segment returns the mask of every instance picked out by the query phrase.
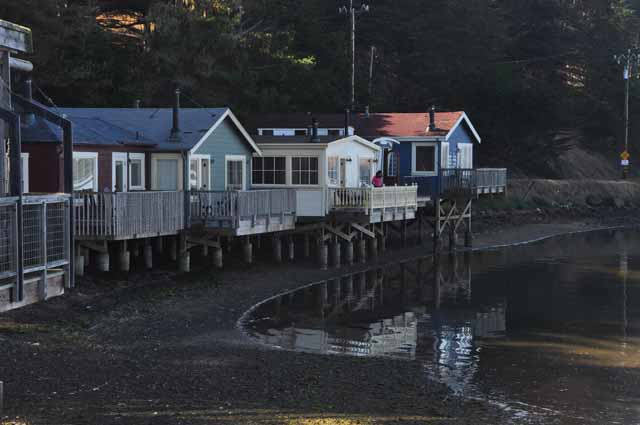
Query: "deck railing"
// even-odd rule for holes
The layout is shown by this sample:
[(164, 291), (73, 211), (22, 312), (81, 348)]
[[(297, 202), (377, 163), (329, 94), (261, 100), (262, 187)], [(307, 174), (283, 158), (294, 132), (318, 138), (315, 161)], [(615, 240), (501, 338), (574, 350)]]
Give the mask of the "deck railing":
[(259, 218), (275, 216), (296, 216), (296, 192), (292, 189), (276, 189), (272, 190), (232, 191), (191, 191), (191, 219), (194, 224), (199, 221), (224, 223), (222, 227), (238, 228), (241, 220), (254, 220)]
[(80, 239), (119, 239), (174, 234), (184, 229), (185, 224), (184, 215), (184, 193), (175, 191), (136, 191), (134, 192), (78, 192), (74, 193), (74, 208), (76, 237)]
[(328, 202), (329, 208), (334, 210), (345, 209), (366, 210), (368, 214), (373, 210), (379, 209), (400, 208), (417, 208), (417, 202), (418, 186), (412, 185), (410, 186), (370, 187), (362, 188), (330, 188), (328, 192)]
[[(70, 197), (66, 195), (43, 195), (39, 196), (23, 196), (23, 265), (24, 273), (42, 272), (52, 268), (62, 267), (69, 263), (71, 252), (71, 244), (69, 240), (69, 205)], [(4, 283), (0, 285), (1, 290), (13, 286), (18, 272), (18, 256), (17, 207), (18, 197), (5, 197), (0, 199), (0, 279)]]
[(476, 170), (476, 187), (479, 193), (482, 193), (486, 191), (491, 191), (495, 189), (502, 189), (503, 192), (507, 184), (507, 168), (482, 168)]

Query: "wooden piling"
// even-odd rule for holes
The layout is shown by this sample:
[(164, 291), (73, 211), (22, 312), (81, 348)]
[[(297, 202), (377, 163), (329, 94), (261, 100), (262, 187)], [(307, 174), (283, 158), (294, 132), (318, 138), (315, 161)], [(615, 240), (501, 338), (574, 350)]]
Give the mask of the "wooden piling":
[(212, 261), (215, 268), (221, 269), (223, 266), (223, 249), (218, 246), (214, 248), (213, 249)]
[(201, 251), (202, 257), (206, 259), (209, 255), (209, 247), (207, 244), (203, 244), (201, 247)]
[(310, 256), (310, 240), (309, 235), (305, 234), (303, 238), (303, 246), (304, 258), (309, 258)]
[(370, 238), (369, 241), (369, 252), (372, 259), (375, 260), (378, 258), (378, 252), (379, 254), (378, 247), (378, 238)]
[(74, 271), (76, 276), (80, 277), (84, 276), (85, 268), (85, 257), (82, 255), (76, 255), (75, 258), (74, 267)]
[(153, 251), (157, 254), (162, 254), (164, 246), (162, 237), (157, 237), (153, 239)]
[(407, 241), (407, 220), (405, 219), (403, 219), (401, 223), (401, 241), (402, 247), (406, 247)]
[(329, 250), (327, 244), (319, 240), (318, 245), (318, 260), (319, 266), (321, 270), (327, 270), (328, 268), (328, 254)]
[(243, 248), (244, 259), (245, 263), (250, 264), (252, 264), (253, 260), (253, 246), (251, 242), (250, 236), (246, 236), (244, 241)]
[(282, 242), (280, 237), (274, 235), (273, 238), (273, 252), (275, 261), (279, 263), (282, 262)]
[(345, 262), (348, 266), (352, 266), (354, 263), (354, 250), (353, 243), (349, 241), (344, 243), (344, 251)]
[(106, 272), (110, 271), (110, 258), (109, 253), (101, 252), (97, 252), (96, 255), (96, 267), (97, 271), (102, 272)]
[(178, 258), (178, 236), (170, 236), (169, 239), (169, 249), (170, 257), (171, 261), (175, 262)]
[(178, 263), (179, 271), (186, 273), (190, 272), (190, 253), (187, 248), (187, 242), (186, 235), (183, 231), (178, 237), (178, 249), (179, 265)]
[(293, 261), (295, 258), (295, 242), (293, 237), (292, 236), (288, 238), (288, 257), (289, 261)]
[(127, 247), (127, 241), (122, 241), (119, 248), (119, 267), (120, 271), (127, 272), (130, 270), (130, 253)]
[(153, 249), (151, 245), (147, 242), (144, 246), (143, 251), (144, 260), (145, 268), (150, 269), (152, 269), (153, 265)]
[(363, 264), (367, 262), (366, 244), (367, 240), (363, 238), (357, 240), (358, 261)]
[(332, 245), (332, 264), (334, 268), (340, 268), (341, 266), (341, 249), (340, 242), (336, 240), (335, 240)]

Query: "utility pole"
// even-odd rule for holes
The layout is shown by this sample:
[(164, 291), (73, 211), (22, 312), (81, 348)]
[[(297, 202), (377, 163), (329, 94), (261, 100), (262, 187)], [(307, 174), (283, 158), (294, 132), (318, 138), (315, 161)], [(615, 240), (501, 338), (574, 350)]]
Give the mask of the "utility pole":
[(351, 51), (351, 96), (350, 100), (351, 110), (355, 110), (355, 45), (356, 23), (356, 14), (366, 13), (370, 10), (369, 6), (363, 3), (358, 10), (354, 7), (353, 0), (349, 0), (349, 6), (343, 6), (339, 8), (339, 13), (349, 16), (350, 22)]
[(371, 102), (373, 93), (373, 71), (375, 54), (376, 50), (375, 46), (372, 45), (370, 49), (370, 56), (369, 77), (368, 92), (369, 98), (369, 103)]
[(640, 52), (638, 48), (633, 49), (629, 49), (624, 53), (620, 55), (614, 55), (614, 60), (616, 60), (619, 65), (623, 65), (624, 69), (625, 91), (624, 131), (624, 151), (620, 156), (623, 169), (622, 178), (626, 179), (628, 173), (629, 163), (629, 95), (631, 75), (635, 66), (636, 72), (640, 66)]

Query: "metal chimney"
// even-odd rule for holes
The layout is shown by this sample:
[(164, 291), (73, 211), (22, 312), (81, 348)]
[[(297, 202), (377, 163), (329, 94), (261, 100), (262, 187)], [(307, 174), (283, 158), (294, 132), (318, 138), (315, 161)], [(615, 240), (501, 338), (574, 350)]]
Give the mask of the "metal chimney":
[(175, 94), (175, 102), (173, 108), (173, 125), (171, 131), (171, 139), (175, 141), (180, 141), (180, 124), (179, 120), (180, 98), (180, 89), (176, 87)]
[(350, 118), (350, 109), (346, 108), (348, 109), (345, 109), (345, 122), (344, 129), (345, 137), (349, 136)]
[[(31, 78), (27, 78), (24, 82), (24, 96), (30, 103), (33, 99), (32, 82)], [(35, 115), (31, 112), (27, 112), (24, 116), (26, 125), (32, 125), (35, 121)]]
[(318, 120), (315, 118), (313, 118), (312, 120), (311, 139), (311, 143), (316, 143), (320, 142), (319, 134), (318, 129)]
[(436, 125), (436, 110), (435, 106), (432, 106), (429, 110), (429, 122), (428, 131), (432, 131), (436, 130), (437, 126)]

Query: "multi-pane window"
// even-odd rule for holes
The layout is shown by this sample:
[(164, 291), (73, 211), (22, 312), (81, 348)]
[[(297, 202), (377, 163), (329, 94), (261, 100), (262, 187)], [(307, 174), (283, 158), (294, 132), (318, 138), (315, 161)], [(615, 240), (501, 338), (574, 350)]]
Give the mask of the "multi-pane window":
[(93, 153), (75, 153), (73, 160), (73, 185), (75, 191), (84, 190), (98, 191), (97, 167), (97, 154)]
[(144, 190), (145, 186), (145, 176), (144, 154), (136, 153), (130, 153), (129, 156), (129, 188), (132, 190)]
[(318, 166), (319, 162), (317, 157), (292, 157), (292, 184), (297, 185), (318, 185), (318, 172), (319, 168)]
[(339, 181), (339, 173), (338, 169), (339, 163), (339, 157), (328, 157), (328, 179), (330, 185), (338, 185)]
[(371, 184), (372, 179), (371, 170), (371, 159), (365, 159), (361, 158), (359, 161), (359, 173), (360, 185), (367, 185)]
[(286, 161), (285, 157), (254, 157), (252, 163), (252, 184), (286, 184)]
[(415, 146), (415, 172), (435, 172), (436, 170), (435, 156), (436, 148), (435, 146)]
[(397, 176), (398, 164), (397, 152), (390, 152), (388, 153), (387, 162), (387, 175), (390, 177), (395, 177)]

